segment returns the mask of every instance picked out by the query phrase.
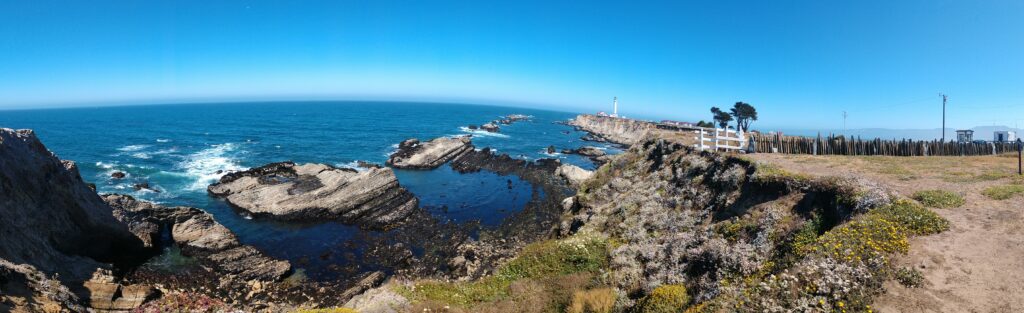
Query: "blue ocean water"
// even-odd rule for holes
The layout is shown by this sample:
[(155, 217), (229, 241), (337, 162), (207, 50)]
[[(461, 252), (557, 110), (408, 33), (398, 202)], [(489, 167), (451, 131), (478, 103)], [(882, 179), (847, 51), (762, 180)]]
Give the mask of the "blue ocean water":
[[(382, 164), (400, 141), (413, 137), (428, 140), (436, 137), (471, 134), (476, 147), (489, 147), (518, 158), (531, 159), (554, 157), (586, 168), (594, 168), (590, 160), (574, 155), (546, 154), (545, 148), (552, 144), (559, 149), (601, 144), (583, 142), (579, 138), (585, 134), (554, 122), (573, 118), (573, 113), (493, 106), (430, 103), (370, 102), (277, 102), (269, 103), (183, 104), (111, 107), (0, 111), (0, 127), (34, 129), (46, 146), (61, 158), (78, 162), (82, 176), (87, 181), (95, 183), (99, 193), (122, 193), (170, 206), (179, 205), (202, 208), (212, 213), (217, 220), (235, 232), (243, 243), (250, 244), (273, 256), (290, 260), (313, 276), (331, 277), (329, 268), (355, 264), (365, 271), (375, 265), (359, 263), (367, 247), (361, 245), (361, 236), (375, 236), (355, 227), (334, 222), (299, 224), (249, 218), (206, 194), (206, 187), (226, 171), (239, 170), (285, 160), (352, 166), (359, 160)], [(455, 223), (478, 222), (486, 227), (499, 224), (504, 218), (522, 208), (538, 190), (523, 179), (489, 172), (460, 174), (445, 166), (431, 171), (396, 170), (399, 182), (419, 198), (422, 206), (438, 219)], [(524, 114), (534, 116), (531, 120), (503, 126), (500, 133), (472, 132), (466, 125), (479, 125), (508, 114)], [(132, 184), (146, 182), (159, 191), (134, 190)], [(340, 248), (346, 252), (344, 257), (324, 257), (325, 251), (336, 251)], [(113, 171), (123, 171), (128, 177), (119, 180), (109, 177)], [(603, 146), (613, 153), (619, 152), (615, 147)]]

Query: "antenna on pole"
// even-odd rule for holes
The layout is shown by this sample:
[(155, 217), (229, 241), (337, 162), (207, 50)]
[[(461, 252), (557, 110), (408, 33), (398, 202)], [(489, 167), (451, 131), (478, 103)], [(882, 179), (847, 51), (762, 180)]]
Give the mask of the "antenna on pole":
[(948, 99), (947, 95), (940, 92), (939, 94), (942, 98), (943, 103), (942, 110), (942, 142), (945, 142), (946, 120), (946, 107), (947, 99)]

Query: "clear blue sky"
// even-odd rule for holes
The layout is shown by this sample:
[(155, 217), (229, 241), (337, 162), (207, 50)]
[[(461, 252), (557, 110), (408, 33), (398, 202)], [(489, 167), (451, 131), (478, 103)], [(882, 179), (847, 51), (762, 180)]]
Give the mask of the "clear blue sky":
[(0, 1), (0, 108), (15, 108), (192, 101), (300, 99), (395, 99), (519, 104), (575, 111), (608, 110), (612, 96), (618, 96), (624, 114), (690, 120), (709, 117), (708, 108), (745, 100), (759, 108), (762, 127), (842, 127), (841, 111), (849, 111), (849, 127), (927, 128), (940, 126), (940, 91), (950, 94), (949, 127), (1024, 123), (1024, 1), (706, 1), (698, 2), (596, 1), (342, 1)]

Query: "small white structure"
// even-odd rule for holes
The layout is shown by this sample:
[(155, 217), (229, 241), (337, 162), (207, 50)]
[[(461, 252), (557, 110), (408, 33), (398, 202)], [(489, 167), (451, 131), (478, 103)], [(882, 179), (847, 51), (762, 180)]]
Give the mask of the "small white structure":
[(994, 134), (993, 141), (998, 142), (1008, 142), (1017, 140), (1016, 133), (1013, 131), (995, 131)]
[(957, 135), (957, 141), (961, 143), (969, 143), (973, 141), (973, 135), (974, 131), (972, 130), (958, 130), (956, 131)]

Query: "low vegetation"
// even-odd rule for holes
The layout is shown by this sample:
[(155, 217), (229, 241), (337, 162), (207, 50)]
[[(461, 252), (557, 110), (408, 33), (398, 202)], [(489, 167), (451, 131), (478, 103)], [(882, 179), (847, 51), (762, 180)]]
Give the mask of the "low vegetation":
[(678, 312), (687, 307), (690, 301), (686, 288), (681, 285), (667, 284), (669, 285), (662, 285), (656, 288), (646, 297), (641, 301), (640, 308), (640, 312), (651, 313), (671, 313)]
[[(420, 281), (409, 287), (400, 288), (399, 292), (429, 307), (441, 307), (450, 306), (475, 312), (495, 310), (501, 305), (527, 305), (548, 307), (554, 310), (563, 311), (570, 306), (581, 308), (586, 312), (603, 308), (608, 295), (595, 278), (608, 268), (608, 249), (606, 240), (596, 236), (581, 234), (561, 240), (548, 240), (529, 245), (514, 259), (497, 270), (495, 274), (474, 281), (460, 282)], [(585, 290), (589, 287), (598, 287), (593, 290)]]
[(356, 310), (348, 308), (327, 308), (325, 309), (301, 309), (294, 312), (295, 313), (359, 313)]
[(987, 188), (982, 191), (982, 194), (992, 199), (997, 200), (1003, 200), (1011, 198), (1019, 194), (1024, 193), (1024, 185), (1012, 184), (1010, 185), (1004, 185), (994, 186)]
[(962, 206), (965, 202), (964, 198), (958, 194), (944, 190), (922, 190), (913, 194), (912, 198), (916, 200), (925, 206), (936, 208), (956, 208)]

